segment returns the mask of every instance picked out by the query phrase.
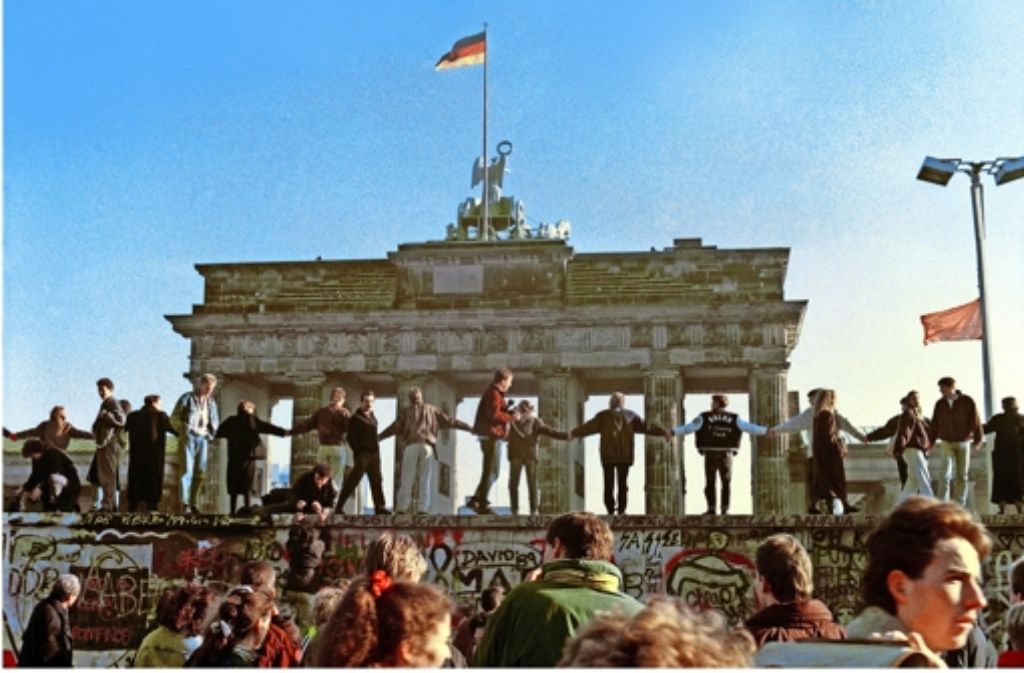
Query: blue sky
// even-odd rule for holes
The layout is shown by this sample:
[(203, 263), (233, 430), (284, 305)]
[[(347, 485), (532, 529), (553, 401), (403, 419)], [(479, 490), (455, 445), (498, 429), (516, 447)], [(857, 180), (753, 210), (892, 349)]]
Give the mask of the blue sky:
[[(107, 374), (133, 402), (152, 391), (170, 397), (183, 389), (189, 346), (161, 316), (189, 312), (203, 297), (195, 263), (326, 258), (382, 258), (401, 243), (439, 239), (469, 190), (469, 169), (480, 148), (481, 68), (435, 73), (432, 64), (458, 39), (490, 23), (490, 145), (505, 137), (515, 144), (505, 191), (523, 200), (534, 221), (572, 220), (571, 245), (579, 252), (658, 249), (683, 236), (721, 247), (786, 246), (792, 248), (786, 296), (811, 302), (788, 380), (793, 390), (825, 385), (839, 389), (841, 409), (860, 425), (882, 424), (907, 388), (918, 388), (930, 404), (938, 376), (950, 374), (981, 401), (980, 347), (976, 342), (922, 346), (918, 315), (969, 301), (977, 293), (968, 181), (960, 175), (944, 190), (913, 179), (925, 154), (981, 159), (1024, 153), (1023, 4), (1012, 2), (565, 2), (160, 2), (7, 0), (4, 4), (3, 424), (21, 429), (42, 420), (53, 404), (64, 403), (76, 425), (88, 426), (95, 411), (94, 379)], [(1024, 225), (1024, 181), (997, 188), (985, 182), (995, 398), (1024, 394)]]

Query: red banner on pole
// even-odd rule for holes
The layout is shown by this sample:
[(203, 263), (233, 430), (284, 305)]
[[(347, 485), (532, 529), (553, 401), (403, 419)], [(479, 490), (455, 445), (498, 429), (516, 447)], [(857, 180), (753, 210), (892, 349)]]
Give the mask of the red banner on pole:
[(980, 304), (980, 298), (969, 303), (934, 313), (922, 315), (920, 319), (924, 329), (924, 344), (941, 341), (981, 340), (982, 336), (982, 328)]

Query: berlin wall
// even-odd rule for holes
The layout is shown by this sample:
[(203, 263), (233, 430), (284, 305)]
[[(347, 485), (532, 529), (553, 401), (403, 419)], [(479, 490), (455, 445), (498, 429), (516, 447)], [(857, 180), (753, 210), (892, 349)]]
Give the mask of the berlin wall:
[[(146, 515), (94, 513), (82, 515), (12, 514), (4, 516), (4, 649), (20, 649), (21, 634), (36, 603), (47, 595), (58, 573), (72, 572), (81, 578), (84, 591), (71, 615), (77, 666), (130, 666), (137, 645), (154, 624), (155, 603), (164, 588), (196, 579), (220, 590), (236, 584), (242, 565), (251, 560), (269, 560), (279, 569), (279, 594), (298, 611), (309, 597), (282, 591), (289, 575), (286, 547), (291, 516), (278, 516), (272, 521), (230, 519), (224, 516)], [(772, 533), (791, 532), (809, 549), (815, 570), (816, 593), (844, 624), (860, 609), (860, 577), (866, 561), (865, 541), (875, 519), (865, 518), (733, 516), (729, 518), (625, 516), (610, 519), (615, 535), (615, 562), (624, 574), (625, 591), (640, 599), (657, 592), (681, 596), (690, 604), (718, 608), (733, 622), (740, 622), (752, 613), (753, 556), (758, 543)], [(319, 573), (324, 581), (357, 576), (366, 546), (385, 528), (412, 535), (423, 549), (428, 568), (427, 579), (443, 586), (458, 603), (471, 605), (481, 590), (493, 584), (513, 586), (542, 562), (548, 516), (512, 519), (426, 515), (419, 517), (338, 517), (323, 529), (327, 547)], [(986, 517), (995, 548), (983, 567), (985, 588), (990, 604), (984, 618), (1002, 645), (1002, 622), (1007, 603), (1009, 565), (1024, 554), (1024, 523), (1013, 517)]]

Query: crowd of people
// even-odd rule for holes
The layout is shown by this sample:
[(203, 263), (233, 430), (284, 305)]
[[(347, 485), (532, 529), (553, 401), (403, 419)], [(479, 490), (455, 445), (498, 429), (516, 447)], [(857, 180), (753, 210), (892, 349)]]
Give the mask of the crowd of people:
[[(627, 506), (629, 471), (635, 461), (635, 443), (638, 433), (670, 439), (692, 433), (705, 464), (706, 515), (729, 514), (732, 464), (744, 432), (771, 438), (786, 433), (808, 431), (808, 512), (841, 516), (859, 511), (848, 497), (844, 463), (848, 450), (844, 433), (864, 443), (888, 439), (887, 452), (895, 459), (903, 497), (933, 494), (928, 467), (928, 452), (941, 451), (945, 471), (940, 480), (942, 498), (967, 506), (970, 456), (981, 448), (984, 433), (994, 433), (992, 500), (1002, 514), (1011, 505), (1024, 514), (1024, 421), (1012, 396), (1002, 400), (1003, 411), (983, 425), (973, 399), (959, 390), (951, 376), (938, 380), (940, 394), (929, 419), (922, 411), (919, 392), (912, 390), (900, 400), (901, 413), (866, 435), (839, 413), (834, 389), (812, 389), (808, 394), (809, 407), (799, 414), (772, 427), (751, 423), (728, 411), (728, 396), (713, 394), (711, 409), (674, 428), (662, 428), (626, 408), (624, 393), (612, 393), (607, 408), (573, 429), (555, 429), (536, 416), (532, 402), (507, 399), (515, 374), (502, 367), (482, 394), (472, 426), (425, 401), (421, 388), (411, 387), (393, 422), (381, 430), (374, 412), (375, 392), (363, 389), (355, 412), (345, 406), (346, 389), (335, 386), (326, 405), (288, 429), (260, 419), (253, 401), (240, 401), (235, 414), (221, 422), (215, 395), (217, 377), (204, 373), (191, 391), (179, 396), (170, 415), (163, 411), (160, 395), (147, 395), (140, 410), (114, 396), (114, 383), (106, 377), (96, 383), (101, 403), (91, 431), (81, 431), (68, 422), (64, 406), (53, 407), (49, 419), (34, 427), (4, 436), (25, 440), (23, 455), (32, 460), (31, 476), (18, 493), (18, 507), (62, 512), (77, 511), (81, 482), (67, 451), (71, 439), (94, 439), (96, 448), (86, 479), (94, 486), (94, 510), (159, 511), (164, 490), (167, 436), (176, 437), (181, 512), (200, 512), (199, 492), (206, 477), (212, 442), (224, 438), (227, 446), (226, 489), (230, 514), (253, 511), (252, 495), (259, 493), (256, 464), (268, 456), (263, 437), (318, 433), (318, 463), (312, 471), (297, 475), (291, 488), (261, 497), (264, 511), (313, 513), (323, 517), (343, 509), (365, 476), (377, 515), (388, 514), (382, 480), (380, 441), (395, 436), (402, 446), (395, 511), (406, 513), (430, 513), (436, 471), (438, 433), (446, 428), (471, 432), (478, 437), (483, 460), (480, 481), (465, 505), (476, 513), (493, 513), (489, 493), (499, 477), (502, 458), (507, 446), (509, 499), (513, 516), (520, 512), (521, 476), (525, 473), (528, 513), (538, 514), (541, 502), (537, 476), (541, 435), (563, 442), (598, 434), (604, 485), (603, 500), (608, 515), (624, 514)], [(120, 460), (128, 453), (127, 503), (120, 504)]]
[[(914, 495), (897, 505), (869, 534), (861, 585), (863, 610), (845, 626), (838, 623), (827, 605), (815, 598), (814, 569), (809, 553), (794, 535), (779, 533), (762, 540), (756, 550), (749, 602), (752, 614), (743, 624), (730, 624), (719, 610), (658, 593), (641, 602), (623, 592), (622, 575), (613, 558), (614, 536), (605, 518), (579, 511), (553, 518), (545, 534), (543, 562), (507, 593), (499, 586), (485, 587), (474, 615), (458, 609), (439, 587), (423, 580), (427, 567), (423, 552), (411, 537), (388, 530), (367, 547), (360, 576), (318, 589), (310, 622), (286, 613), (278, 598), (278, 575), (269, 561), (252, 561), (243, 567), (235, 585), (221, 594), (194, 582), (163, 591), (152, 626), (131, 658), (135, 667), (499, 667), (718, 667), (789, 666), (802, 668), (905, 666), (972, 668), (1020, 665), (1024, 658), (1024, 557), (1011, 567), (1005, 629), (1009, 647), (997, 657), (981, 616), (988, 602), (981, 586), (981, 565), (993, 548), (986, 528), (959, 504)], [(76, 575), (60, 575), (47, 598), (36, 606), (22, 636), (20, 666), (70, 667), (74, 661), (69, 612), (83, 591)]]

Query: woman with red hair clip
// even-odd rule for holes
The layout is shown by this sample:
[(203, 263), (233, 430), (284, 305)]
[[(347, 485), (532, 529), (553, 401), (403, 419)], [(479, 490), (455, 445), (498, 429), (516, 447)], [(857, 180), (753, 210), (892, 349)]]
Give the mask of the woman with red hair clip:
[(393, 582), (384, 570), (376, 570), (368, 576), (354, 581), (324, 630), (329, 639), (319, 648), (315, 667), (369, 667), (438, 668), (449, 655), (450, 616), (451, 602), (435, 585), (401, 581)]

